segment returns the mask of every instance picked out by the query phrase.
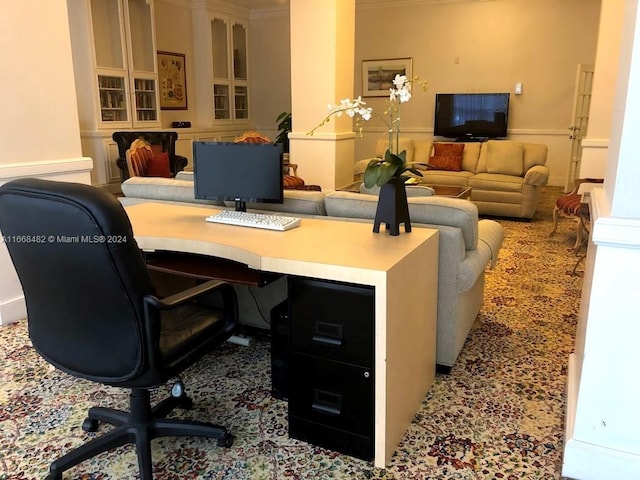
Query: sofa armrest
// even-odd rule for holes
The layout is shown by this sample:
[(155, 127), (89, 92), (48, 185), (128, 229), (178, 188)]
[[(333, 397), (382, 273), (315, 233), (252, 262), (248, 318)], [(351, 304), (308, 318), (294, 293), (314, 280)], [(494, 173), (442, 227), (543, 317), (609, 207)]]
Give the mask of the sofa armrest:
[(497, 221), (484, 219), (478, 222), (478, 248), (482, 248), (484, 246), (489, 249), (490, 255), (490, 262), (491, 268), (494, 268), (498, 258), (499, 251), (502, 245), (504, 238), (504, 228)]
[(525, 174), (523, 183), (536, 186), (543, 186), (547, 184), (549, 176), (549, 169), (547, 166), (537, 165), (533, 165)]

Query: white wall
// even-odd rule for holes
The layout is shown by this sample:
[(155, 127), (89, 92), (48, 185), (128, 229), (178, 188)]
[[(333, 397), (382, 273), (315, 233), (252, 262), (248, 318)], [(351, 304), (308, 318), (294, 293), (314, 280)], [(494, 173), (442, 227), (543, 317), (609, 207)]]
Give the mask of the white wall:
[[(66, 1), (62, 0), (31, 0), (27, 2), (4, 2), (0, 19), (0, 50), (3, 60), (3, 73), (0, 77), (0, 90), (3, 94), (2, 114), (0, 118), (0, 130), (2, 137), (0, 152), (0, 184), (19, 177), (32, 176), (90, 183), (91, 159), (83, 158), (81, 150)], [(22, 292), (5, 246), (0, 244), (0, 325), (24, 318), (26, 313)]]
[[(640, 204), (637, 200), (638, 181), (640, 168), (637, 158), (640, 142), (637, 132), (640, 118), (640, 6), (637, 0), (625, 0), (623, 9), (618, 8), (618, 19), (622, 29), (622, 47), (615, 61), (618, 74), (615, 82), (611, 129), (604, 186), (591, 192), (592, 238), (587, 259), (575, 349), (570, 358), (567, 395), (566, 443), (563, 461), (563, 475), (580, 480), (623, 480), (640, 478), (640, 418), (638, 414), (640, 386), (636, 380), (640, 356), (638, 347), (640, 302), (638, 276), (640, 269)], [(622, 0), (605, 0), (617, 3)]]

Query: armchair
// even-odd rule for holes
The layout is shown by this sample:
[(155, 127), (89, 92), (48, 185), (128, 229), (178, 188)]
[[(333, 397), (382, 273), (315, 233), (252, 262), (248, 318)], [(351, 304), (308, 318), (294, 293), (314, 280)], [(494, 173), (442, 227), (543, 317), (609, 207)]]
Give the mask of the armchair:
[(233, 288), (227, 282), (211, 281), (161, 299), (156, 296), (143, 256), (134, 239), (131, 225), (125, 211), (114, 196), (95, 187), (79, 184), (29, 178), (12, 181), (0, 186), (0, 228), (6, 238), (39, 239), (43, 241), (5, 242), (23, 288), (27, 308), (29, 335), (35, 349), (46, 361), (72, 376), (103, 384), (130, 389), (130, 412), (98, 407), (91, 407), (81, 428), (94, 433), (102, 422), (113, 424), (116, 428), (78, 447), (51, 463), (46, 480), (61, 480), (64, 471), (98, 454), (128, 443), (135, 443), (141, 480), (152, 480), (151, 439), (163, 436), (200, 436), (218, 439), (218, 446), (231, 446), (233, 438), (226, 428), (206, 422), (164, 418), (175, 408), (190, 408), (192, 404), (180, 380), (173, 387), (171, 396), (152, 407), (149, 390), (169, 381), (231, 336), (237, 320), (237, 303)]
[(167, 152), (169, 156), (169, 169), (173, 177), (187, 166), (188, 161), (186, 157), (175, 154), (175, 145), (178, 135), (176, 132), (168, 131), (150, 131), (146, 132), (138, 131), (117, 131), (112, 134), (112, 138), (118, 146), (118, 158), (116, 163), (121, 173), (122, 182), (132, 176), (127, 164), (126, 153), (134, 140), (141, 138), (150, 144), (153, 148), (157, 145), (157, 149), (163, 152)]

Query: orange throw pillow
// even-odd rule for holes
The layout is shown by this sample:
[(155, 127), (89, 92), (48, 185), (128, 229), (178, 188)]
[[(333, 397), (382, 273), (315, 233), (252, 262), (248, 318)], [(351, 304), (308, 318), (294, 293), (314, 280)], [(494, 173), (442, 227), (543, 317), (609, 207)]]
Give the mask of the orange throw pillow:
[(145, 172), (145, 176), (156, 177), (163, 177), (168, 178), (172, 177), (170, 169), (170, 165), (169, 154), (166, 152), (162, 152), (152, 156), (149, 160), (146, 166)]
[(434, 155), (428, 160), (433, 169), (453, 171), (462, 171), (462, 164), (464, 147), (464, 143), (434, 143)]

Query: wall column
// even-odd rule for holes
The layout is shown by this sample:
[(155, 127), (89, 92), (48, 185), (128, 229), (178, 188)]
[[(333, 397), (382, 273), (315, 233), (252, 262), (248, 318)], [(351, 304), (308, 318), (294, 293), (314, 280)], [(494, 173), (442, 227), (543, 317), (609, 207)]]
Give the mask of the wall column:
[(354, 135), (351, 118), (346, 116), (333, 120), (310, 136), (306, 134), (326, 117), (329, 104), (336, 104), (341, 99), (353, 97), (355, 28), (355, 0), (290, 0), (292, 129), (290, 136), (290, 146), (291, 162), (298, 164), (298, 173), (307, 183), (320, 185), (325, 190), (332, 190), (353, 181), (354, 147)]

